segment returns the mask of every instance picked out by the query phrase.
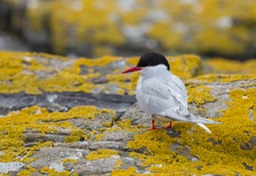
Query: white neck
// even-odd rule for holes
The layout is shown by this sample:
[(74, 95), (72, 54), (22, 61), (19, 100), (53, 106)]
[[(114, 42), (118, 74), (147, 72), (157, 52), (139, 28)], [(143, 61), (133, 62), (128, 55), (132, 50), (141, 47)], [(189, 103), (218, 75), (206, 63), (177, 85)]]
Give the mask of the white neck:
[(162, 64), (159, 65), (155, 66), (148, 66), (142, 69), (141, 71), (141, 75), (142, 77), (147, 76), (145, 77), (149, 76), (153, 76), (157, 74), (165, 72), (164, 73), (169, 72), (170, 71), (166, 69), (168, 68), (164, 65)]

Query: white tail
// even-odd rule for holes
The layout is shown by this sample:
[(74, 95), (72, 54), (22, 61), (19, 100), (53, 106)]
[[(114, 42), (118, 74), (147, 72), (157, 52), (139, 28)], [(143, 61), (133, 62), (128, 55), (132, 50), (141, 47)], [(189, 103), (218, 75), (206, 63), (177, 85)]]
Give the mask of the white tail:
[(205, 130), (206, 130), (210, 135), (211, 133), (210, 129), (205, 126), (204, 124), (200, 123), (196, 123), (197, 125), (201, 127)]

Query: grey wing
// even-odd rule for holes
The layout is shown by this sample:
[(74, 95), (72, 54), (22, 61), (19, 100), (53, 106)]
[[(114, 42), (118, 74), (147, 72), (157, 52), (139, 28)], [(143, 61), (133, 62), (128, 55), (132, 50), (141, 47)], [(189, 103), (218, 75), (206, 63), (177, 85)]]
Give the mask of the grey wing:
[(187, 93), (186, 88), (184, 84), (181, 80), (181, 79), (174, 75), (171, 75), (171, 79), (174, 81), (169, 81), (170, 78), (165, 77), (166, 81), (170, 82), (171, 83), (171, 87), (173, 87), (173, 93), (177, 95), (175, 97), (179, 98), (181, 104), (183, 104), (187, 109), (188, 105), (187, 98)]
[(148, 106), (152, 109), (153, 112), (158, 112), (161, 116), (161, 114), (165, 114), (164, 112), (168, 110), (171, 110), (178, 114), (183, 115), (188, 115), (189, 113), (187, 109), (187, 94), (186, 89), (182, 81), (177, 77), (172, 77), (175, 75), (168, 75), (164, 77), (152, 77), (149, 79), (144, 80), (142, 84), (142, 88), (144, 93), (149, 96)]

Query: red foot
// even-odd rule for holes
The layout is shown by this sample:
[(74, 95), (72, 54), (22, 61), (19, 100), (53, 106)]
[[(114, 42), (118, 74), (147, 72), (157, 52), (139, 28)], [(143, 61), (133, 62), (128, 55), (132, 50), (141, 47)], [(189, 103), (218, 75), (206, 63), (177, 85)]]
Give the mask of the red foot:
[(148, 131), (149, 129), (149, 131), (157, 129), (158, 128), (152, 127), (151, 128), (147, 128)]
[(169, 122), (171, 123), (167, 126), (163, 128), (167, 129), (172, 128), (172, 122)]
[(154, 130), (158, 128), (155, 128), (154, 123), (156, 121), (152, 120), (152, 127), (147, 129), (148, 130)]

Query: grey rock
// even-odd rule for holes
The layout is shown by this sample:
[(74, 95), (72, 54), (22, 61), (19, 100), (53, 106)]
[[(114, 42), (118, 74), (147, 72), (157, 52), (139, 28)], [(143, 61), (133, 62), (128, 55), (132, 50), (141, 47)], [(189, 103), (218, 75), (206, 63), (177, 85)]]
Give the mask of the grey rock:
[(150, 126), (151, 121), (151, 117), (148, 114), (144, 113), (142, 109), (140, 108), (138, 103), (135, 103), (132, 107), (127, 110), (120, 118), (119, 120), (130, 119), (131, 119), (133, 125), (137, 125), (139, 124), (143, 126)]
[(85, 156), (89, 154), (90, 152), (89, 150), (83, 149), (77, 149), (61, 147), (51, 147), (53, 148), (45, 147), (47, 148), (42, 148), (38, 151), (31, 157), (36, 158), (38, 159), (29, 164), (33, 167), (38, 168), (40, 168), (39, 169), (46, 166), (49, 166), (54, 163), (60, 162), (64, 159), (70, 158), (73, 159), (81, 160), (85, 160)]
[(122, 95), (114, 95), (116, 94), (109, 95), (102, 93), (96, 94), (92, 94), (80, 92), (75, 92), (69, 93), (71, 92), (53, 93), (47, 93), (36, 95), (32, 95), (28, 94), (21, 92), (23, 93), (11, 94), (0, 94), (0, 115), (4, 115), (11, 111), (18, 110), (35, 105), (38, 105), (47, 109), (51, 112), (64, 112), (70, 109), (75, 106), (89, 105), (93, 105), (99, 108), (104, 108), (113, 109), (121, 114), (125, 112), (135, 101), (135, 97), (126, 95), (120, 96)]
[(115, 168), (117, 160), (119, 159), (119, 156), (112, 156), (110, 157), (111, 158), (88, 161), (85, 162), (75, 166), (74, 169), (80, 175), (96, 175), (107, 174), (107, 175)]

